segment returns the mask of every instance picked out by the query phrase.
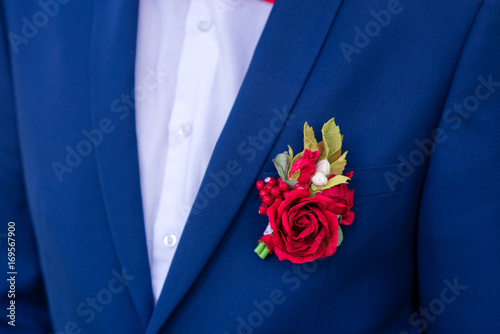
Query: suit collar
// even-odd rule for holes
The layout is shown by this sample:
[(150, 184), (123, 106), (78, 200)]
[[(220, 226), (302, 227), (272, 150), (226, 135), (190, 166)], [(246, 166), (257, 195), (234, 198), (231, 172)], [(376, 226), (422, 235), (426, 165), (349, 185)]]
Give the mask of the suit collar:
[[(276, 2), (257, 47), (249, 69), (225, 126), (217, 143), (186, 225), (157, 305), (153, 314), (146, 334), (154, 334), (158, 332), (184, 297), (216, 250), (217, 246), (239, 210), (259, 173), (261, 167), (267, 160), (274, 143), (286, 121), (312, 68), (340, 6), (341, 0), (285, 0)], [(249, 140), (264, 132), (270, 137), (265, 145), (252, 149)], [(218, 184), (216, 192), (214, 186), (214, 175), (225, 172), (231, 176), (228, 185)]]
[(123, 101), (124, 97), (132, 95), (134, 84), (134, 77), (138, 2), (133, 0), (119, 1), (110, 1), (94, 0), (93, 31), (91, 41), (91, 53), (89, 61), (93, 126), (98, 129), (104, 121), (112, 131), (96, 149), (97, 164), (104, 203), (115, 248), (120, 265), (128, 273), (136, 277), (133, 284), (127, 285), (142, 324), (146, 327), (154, 306), (149, 265), (148, 260), (140, 189), (138, 159), (135, 126), (134, 108)]

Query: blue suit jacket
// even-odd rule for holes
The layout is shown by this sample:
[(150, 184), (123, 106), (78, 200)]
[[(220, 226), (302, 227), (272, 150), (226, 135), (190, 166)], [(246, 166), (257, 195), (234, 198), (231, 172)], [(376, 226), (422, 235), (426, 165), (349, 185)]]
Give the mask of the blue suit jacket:
[[(500, 331), (500, 254), (499, 137), (500, 111), (500, 5), (495, 0), (414, 1), (406, 0), (277, 0), (230, 115), (218, 141), (159, 300), (154, 307), (142, 213), (133, 99), (138, 1), (119, 0), (5, 0), (1, 2), (0, 85), (0, 226), (2, 267), (7, 272), (7, 222), (16, 222), (15, 328), (8, 324), (10, 282), (0, 279), (0, 333), (214, 333), (423, 333), (494, 333)], [(271, 159), (289, 145), (302, 150), (301, 128), (306, 120), (317, 130), (334, 116), (345, 136), (343, 146), (349, 152), (347, 170), (355, 171), (351, 186), (355, 191), (355, 222), (344, 229), (344, 241), (333, 257), (301, 266), (279, 261), (274, 255), (263, 261), (252, 252), (267, 222), (257, 211), (259, 200), (254, 181), (275, 172)]]

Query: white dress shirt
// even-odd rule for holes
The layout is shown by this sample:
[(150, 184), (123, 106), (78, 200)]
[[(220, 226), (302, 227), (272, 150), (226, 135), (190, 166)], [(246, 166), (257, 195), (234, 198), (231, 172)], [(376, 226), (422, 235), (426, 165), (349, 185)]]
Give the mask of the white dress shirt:
[(199, 188), (213, 150), (234, 102), (272, 7), (271, 3), (261, 0), (140, 0), (135, 73), (136, 77), (136, 119), (141, 187), (147, 243), (154, 296), (158, 299), (178, 245), (189, 213)]

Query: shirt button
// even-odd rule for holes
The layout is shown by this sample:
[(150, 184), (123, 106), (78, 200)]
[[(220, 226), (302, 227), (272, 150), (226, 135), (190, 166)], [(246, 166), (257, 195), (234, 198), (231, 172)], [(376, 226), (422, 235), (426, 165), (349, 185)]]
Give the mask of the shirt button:
[(198, 24), (198, 29), (201, 31), (205, 32), (209, 30), (210, 30), (211, 26), (212, 26), (210, 21), (206, 20), (200, 20)]
[(179, 130), (179, 134), (185, 137), (187, 137), (191, 134), (192, 130), (191, 124), (187, 123), (183, 123), (180, 127)]
[(176, 235), (172, 233), (165, 236), (163, 240), (164, 245), (168, 247), (174, 247), (177, 243), (177, 237)]

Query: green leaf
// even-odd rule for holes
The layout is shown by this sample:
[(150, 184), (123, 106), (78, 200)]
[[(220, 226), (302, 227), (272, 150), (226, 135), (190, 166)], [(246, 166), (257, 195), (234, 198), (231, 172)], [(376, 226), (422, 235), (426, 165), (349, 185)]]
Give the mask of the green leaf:
[[(303, 156), (303, 152), (297, 154), (292, 160), (288, 167), (288, 174), (290, 173), (292, 165), (300, 158)], [(292, 175), (295, 175), (295, 177), (294, 179), (291, 177), (287, 178), (289, 179), (294, 180), (297, 180), (299, 175), (299, 171), (297, 171)], [(296, 175), (294, 174), (298, 174)]]
[(299, 181), (291, 180), (287, 180), (285, 181), (289, 186), (289, 188), (293, 190), (293, 189), (298, 182)]
[(307, 150), (316, 151), (318, 150), (318, 144), (314, 134), (313, 128), (309, 126), (307, 122), (305, 122), (304, 127), (304, 150), (309, 149)]
[(300, 176), (300, 170), (298, 170), (295, 172), (291, 175), (290, 174), (289, 180), (297, 181)]
[[(288, 162), (288, 168), (291, 168), (289, 167), (291, 167), (294, 156), (293, 154), (293, 150), (288, 144), (288, 150), (289, 148), (288, 155), (289, 153)], [(289, 169), (287, 171), (288, 174)]]
[(347, 150), (346, 152), (332, 163), (330, 165), (330, 173), (332, 174), (341, 175), (344, 170), (347, 162), (345, 158), (347, 153)]
[(273, 162), (277, 170), (279, 175), (282, 179), (283, 180), (287, 180), (288, 164), (289, 159), (288, 154), (287, 152), (283, 152), (285, 153), (278, 154), (274, 160), (273, 158)]
[(335, 123), (334, 118), (325, 123), (322, 129), (323, 140), (327, 157), (330, 163), (334, 162), (333, 155), (336, 154), (341, 148), (342, 140), (342, 136), (341, 136), (339, 127)]
[(340, 226), (341, 216), (339, 215), (337, 215), (339, 221), (338, 234), (338, 238), (337, 247), (340, 246), (343, 240), (343, 232)]
[(292, 161), (292, 163), (292, 164), (291, 163), (290, 168), (293, 164), (294, 163), (303, 156), (304, 152), (301, 152), (295, 156)]
[(343, 175), (337, 175), (332, 178), (328, 180), (327, 184), (323, 186), (317, 186), (313, 184), (311, 186), (311, 190), (315, 193), (320, 192), (320, 191), (332, 188), (337, 185), (344, 183), (348, 183), (346, 182), (351, 179)]
[(331, 163), (335, 162), (335, 161), (341, 157), (341, 149), (338, 150), (338, 151), (334, 153), (329, 155), (328, 160)]

